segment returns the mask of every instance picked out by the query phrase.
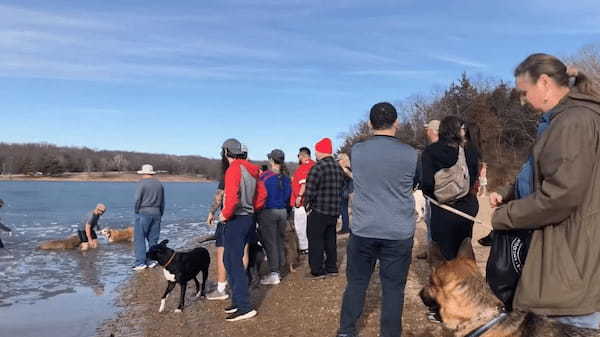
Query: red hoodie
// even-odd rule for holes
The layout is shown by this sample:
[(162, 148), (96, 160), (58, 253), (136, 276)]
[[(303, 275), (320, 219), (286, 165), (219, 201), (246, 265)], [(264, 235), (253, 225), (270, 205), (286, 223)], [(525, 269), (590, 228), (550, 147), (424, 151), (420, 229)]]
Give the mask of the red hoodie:
[(267, 192), (263, 182), (259, 180), (259, 168), (246, 160), (237, 159), (232, 161), (225, 174), (224, 204), (222, 214), (226, 220), (230, 220), (236, 215), (250, 215), (263, 208), (267, 196)]

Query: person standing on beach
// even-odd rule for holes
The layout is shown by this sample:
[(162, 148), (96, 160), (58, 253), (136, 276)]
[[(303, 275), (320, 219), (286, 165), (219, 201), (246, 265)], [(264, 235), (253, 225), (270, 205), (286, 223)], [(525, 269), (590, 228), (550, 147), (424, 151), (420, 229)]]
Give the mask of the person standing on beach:
[[(0, 222), (0, 230), (7, 232), (10, 234), (12, 233), (12, 231), (11, 229)], [(0, 200), (0, 207), (1, 209), (4, 205), (4, 201), (1, 199)], [(0, 248), (4, 248), (4, 245), (0, 237)]]
[[(440, 123), (440, 140), (426, 147), (422, 154), (422, 167), (423, 171), (422, 190), (425, 196), (440, 203), (446, 204), (473, 217), (477, 216), (479, 205), (474, 187), (479, 175), (480, 156), (473, 146), (463, 147), (466, 131), (465, 123), (459, 118), (455, 116), (447, 116)], [(448, 260), (455, 259), (460, 246), (464, 239), (472, 237), (474, 222), (438, 206), (432, 202), (431, 209), (431, 235), (433, 240), (439, 247), (444, 257)], [(448, 175), (449, 168), (460, 169), (461, 175)], [(452, 190), (442, 188), (454, 184), (460, 188)]]
[(349, 215), (349, 209), (350, 197), (353, 192), (353, 188), (352, 173), (349, 155), (345, 153), (340, 153), (338, 156), (338, 163), (342, 169), (344, 173), (344, 180), (342, 188), (341, 197), (341, 208), (342, 226), (338, 234), (342, 235), (350, 233), (349, 222), (350, 224)]
[(543, 315), (562, 323), (583, 328), (600, 329), (600, 246), (600, 194), (598, 190), (600, 183), (600, 93), (594, 82), (584, 74), (574, 69), (569, 69), (559, 58), (546, 54), (531, 54), (515, 70), (516, 88), (522, 103), (539, 114), (537, 135), (529, 157), (522, 167), (513, 184), (502, 192), (490, 194), (490, 205), (495, 208), (491, 222), (493, 230), (532, 230), (531, 240), (513, 302), (514, 309)]
[[(227, 281), (227, 277), (225, 267), (223, 260), (224, 252), (224, 224), (220, 221), (216, 223), (215, 238), (215, 247), (217, 278), (217, 288), (206, 295), (208, 300), (225, 300), (229, 298), (229, 296), (226, 291)], [(224, 177), (222, 177), (215, 192), (206, 221), (208, 225), (214, 225), (215, 217), (219, 209), (222, 208), (225, 185)], [(223, 170), (225, 171), (228, 168), (229, 164), (226, 158), (222, 158), (225, 159)]]
[(164, 188), (162, 184), (158, 179), (153, 176), (156, 174), (152, 165), (147, 164), (142, 166), (141, 171), (136, 172), (143, 176), (138, 185), (135, 196), (135, 203), (134, 210), (135, 214), (134, 235), (135, 261), (134, 270), (139, 271), (148, 268), (153, 268), (158, 264), (155, 260), (147, 264), (146, 256), (147, 249), (146, 242), (150, 248), (157, 244), (160, 235), (161, 221), (165, 207)]
[[(431, 234), (431, 205), (429, 201), (425, 198), (424, 215), (423, 217), (426, 224), (427, 234), (427, 248), (416, 256), (419, 259), (427, 259), (428, 255), (428, 249), (432, 241)], [(439, 139), (439, 131), (440, 121), (435, 119), (429, 121), (425, 126), (426, 137), (429, 144), (435, 144)], [(422, 188), (422, 154), (419, 154), (418, 161), (418, 182), (419, 188)]]
[(278, 149), (273, 149), (267, 156), (270, 162), (271, 170), (266, 170), (261, 174), (260, 179), (265, 185), (267, 192), (267, 197), (265, 208), (260, 212), (259, 219), (259, 230), (262, 243), (265, 249), (270, 269), (270, 274), (261, 280), (261, 284), (266, 285), (276, 285), (280, 283), (280, 268), (286, 264), (284, 246), (285, 234), (287, 226), (289, 201), (291, 194), (291, 185), (288, 171), (285, 162), (285, 156), (283, 151)]
[(353, 170), (354, 192), (352, 207), (351, 233), (347, 248), (347, 286), (343, 296), (339, 328), (337, 337), (358, 337), (356, 325), (362, 313), (367, 289), (377, 261), (379, 260), (382, 295), (380, 330), (380, 336), (393, 337), (400, 337), (402, 329), (402, 316), (404, 300), (404, 291), (411, 259), (413, 240), (416, 225), (414, 202), (412, 191), (417, 162), (417, 152), (412, 147), (401, 142), (395, 135), (399, 127), (396, 110), (390, 103), (378, 103), (371, 108), (369, 125), (373, 132), (373, 136), (353, 146), (351, 162)]
[(224, 238), (224, 261), (232, 292), (232, 304), (224, 310), (230, 315), (225, 320), (230, 321), (237, 321), (251, 318), (257, 315), (250, 302), (248, 279), (243, 261), (244, 249), (255, 231), (255, 223), (254, 214), (264, 206), (266, 195), (266, 191), (263, 184), (259, 181), (258, 168), (245, 159), (247, 154), (238, 140), (233, 138), (225, 141), (222, 147), (222, 151), (229, 163), (225, 176), (224, 206), (220, 216), (220, 221), (225, 223)]
[(95, 230), (98, 226), (98, 222), (100, 217), (106, 212), (107, 208), (104, 204), (100, 203), (99, 202), (93, 211), (91, 211), (87, 219), (80, 227), (78, 231), (78, 236), (81, 241), (80, 250), (87, 250), (90, 248), (97, 248), (97, 235)]
[(306, 233), (307, 219), (306, 211), (303, 204), (306, 185), (306, 180), (311, 169), (316, 164), (311, 158), (311, 153), (310, 149), (306, 147), (302, 147), (299, 151), (298, 158), (299, 162), (299, 166), (296, 170), (292, 178), (292, 195), (290, 200), (290, 204), (293, 208), (293, 219), (294, 225), (298, 239), (299, 249), (301, 254), (306, 255), (308, 254), (308, 241)]
[[(307, 226), (307, 232), (309, 251), (309, 260), (310, 272), (306, 278), (315, 279), (323, 278), (328, 274), (337, 275), (338, 271), (337, 264), (337, 245), (336, 230), (337, 220), (340, 214), (341, 193), (344, 177), (343, 171), (333, 157), (333, 147), (331, 139), (323, 137), (315, 146), (317, 162), (310, 171), (306, 183), (304, 205), (308, 213)], [(323, 264), (324, 253), (326, 257)]]
[[(224, 236), (225, 224), (217, 220), (215, 234), (215, 253), (216, 257), (215, 260), (217, 272), (217, 288), (207, 294), (206, 298), (209, 300), (226, 300), (230, 297), (226, 290), (227, 286), (227, 274), (224, 262)], [(229, 166), (229, 161), (222, 152), (221, 157), (221, 165), (222, 175), (212, 201), (206, 221), (208, 225), (213, 225), (218, 218), (216, 216), (219, 211), (222, 210), (223, 204), (225, 185), (225, 174)], [(248, 261), (248, 245), (246, 245), (243, 259), (244, 265), (247, 269)], [(241, 159), (247, 159), (247, 149), (242, 143), (242, 152)]]

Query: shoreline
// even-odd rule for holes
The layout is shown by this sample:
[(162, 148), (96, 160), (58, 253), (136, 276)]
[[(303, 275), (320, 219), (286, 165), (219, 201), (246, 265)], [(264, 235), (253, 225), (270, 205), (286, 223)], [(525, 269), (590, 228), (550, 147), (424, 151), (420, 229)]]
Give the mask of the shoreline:
[[(255, 319), (233, 324), (224, 321), (223, 309), (230, 301), (193, 300), (193, 282), (189, 283), (185, 310), (181, 313), (174, 313), (179, 297), (179, 285), (167, 301), (167, 309), (163, 314), (157, 311), (165, 284), (161, 267), (134, 274), (119, 291), (117, 302), (118, 315), (101, 323), (96, 332), (96, 337), (131, 336), (162, 337), (174, 333), (178, 336), (194, 336), (200, 331), (203, 336), (212, 337), (246, 336), (251, 337), (311, 337), (334, 336), (339, 325), (339, 313), (342, 296), (346, 285), (345, 269), (346, 265), (346, 248), (348, 236), (337, 236), (338, 259), (340, 274), (336, 277), (329, 277), (323, 280), (308, 280), (303, 277), (307, 271), (307, 260), (303, 260), (295, 273), (285, 275), (283, 281), (278, 286), (260, 286), (250, 289), (251, 300), (259, 314)], [(403, 337), (452, 337), (451, 333), (443, 329), (441, 325), (429, 322), (426, 317), (426, 308), (417, 294), (428, 280), (430, 269), (426, 260), (419, 260), (414, 256), (426, 248), (426, 224), (419, 222), (416, 229), (412, 261), (405, 290), (405, 299), (403, 319)], [(366, 298), (363, 314), (358, 326), (361, 336), (377, 336), (379, 332), (381, 289), (378, 270), (373, 274)], [(489, 249), (476, 244), (477, 239), (488, 234), (491, 228), (485, 225), (475, 225), (473, 229), (473, 246), (480, 271), (484, 271)], [(480, 206), (479, 217), (483, 220), (490, 218), (491, 210), (486, 198), (479, 198)], [(211, 262), (209, 280), (215, 280), (215, 265)], [(211, 257), (214, 246), (210, 245)]]
[[(134, 172), (112, 172), (100, 173), (94, 172), (92, 173), (66, 173), (59, 176), (35, 176), (20, 174), (0, 175), (0, 181), (9, 181), (28, 182), (32, 181), (49, 182), (136, 182), (140, 180), (141, 176)], [(195, 182), (206, 183), (216, 181), (202, 176), (184, 175), (156, 174), (156, 177), (163, 182)]]

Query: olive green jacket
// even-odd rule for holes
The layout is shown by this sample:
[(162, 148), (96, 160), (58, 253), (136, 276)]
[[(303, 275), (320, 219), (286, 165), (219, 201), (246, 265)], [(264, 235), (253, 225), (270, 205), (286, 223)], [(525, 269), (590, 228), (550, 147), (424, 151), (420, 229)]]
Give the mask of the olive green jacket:
[(514, 200), (514, 188), (502, 192), (505, 204), (498, 208), (492, 217), (492, 227), (497, 230), (520, 229), (534, 229), (533, 235), (521, 278), (515, 294), (514, 308), (533, 312), (544, 315), (582, 315), (600, 311), (600, 100), (572, 91), (555, 109), (556, 113), (553, 117), (548, 128), (536, 141), (532, 150), (534, 165), (534, 193), (522, 199)]

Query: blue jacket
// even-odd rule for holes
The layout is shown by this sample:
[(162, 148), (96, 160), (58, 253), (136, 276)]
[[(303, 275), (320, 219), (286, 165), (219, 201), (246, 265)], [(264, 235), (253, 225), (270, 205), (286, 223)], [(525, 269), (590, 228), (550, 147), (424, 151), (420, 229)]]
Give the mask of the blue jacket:
[(265, 205), (265, 209), (287, 209), (291, 195), (291, 182), (290, 178), (282, 174), (277, 174), (269, 170), (262, 173), (260, 178), (263, 182), (267, 190), (267, 200)]

